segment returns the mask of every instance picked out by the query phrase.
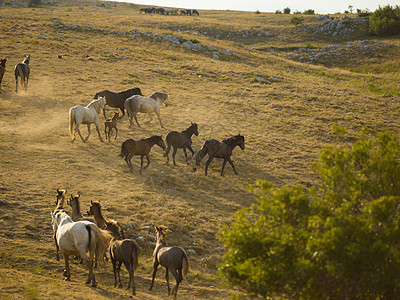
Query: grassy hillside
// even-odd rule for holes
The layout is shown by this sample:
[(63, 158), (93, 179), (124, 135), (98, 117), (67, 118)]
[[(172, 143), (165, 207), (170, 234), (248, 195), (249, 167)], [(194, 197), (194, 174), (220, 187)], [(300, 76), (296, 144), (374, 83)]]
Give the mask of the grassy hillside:
[[(153, 291), (149, 293), (154, 235), (151, 225), (163, 224), (170, 227), (166, 242), (189, 249), (191, 268), (178, 293), (180, 299), (226, 299), (239, 291), (228, 287), (215, 272), (224, 250), (216, 238), (218, 230), (233, 219), (236, 210), (250, 205), (255, 200), (246, 187), (259, 179), (267, 179), (276, 186), (299, 184), (311, 186), (315, 179), (311, 166), (318, 156), (318, 151), (327, 144), (346, 145), (364, 125), (374, 132), (399, 130), (400, 81), (398, 68), (400, 43), (398, 37), (380, 40), (376, 51), (365, 52), (350, 44), (370, 39), (362, 28), (347, 36), (331, 38), (325, 35), (296, 30), (289, 23), (290, 16), (236, 11), (200, 11), (200, 17), (139, 14), (139, 6), (116, 2), (67, 1), (36, 8), (4, 6), (0, 8), (0, 57), (7, 57), (7, 63), (0, 96), (0, 196), (0, 250), (0, 296), (6, 299), (28, 298), (37, 299), (60, 298), (67, 294), (74, 298), (96, 299), (129, 297), (130, 293), (113, 287), (112, 265), (108, 263), (96, 271), (99, 287), (94, 289), (85, 285), (86, 268), (75, 262), (71, 264), (72, 282), (63, 282), (64, 262), (56, 262), (50, 213), (53, 209), (57, 188), (66, 188), (69, 193), (80, 193), (82, 213), (88, 209), (90, 200), (101, 200), (104, 217), (120, 221), (131, 238), (144, 237), (137, 275), (137, 299), (165, 299), (167, 292), (163, 269), (159, 271)], [(129, 130), (126, 116), (118, 124), (120, 131), (116, 141), (101, 143), (93, 127), (88, 143), (84, 144), (79, 140), (71, 144), (68, 132), (68, 112), (70, 107), (89, 103), (96, 92), (103, 90), (121, 91), (138, 86), (146, 96), (157, 90), (169, 93), (169, 107), (161, 107), (161, 117), (166, 129), (161, 128), (156, 118), (147, 125), (148, 115), (139, 114), (140, 128), (135, 125)], [(186, 130), (192, 121), (199, 125), (199, 136), (193, 138), (193, 149), (199, 149), (204, 141), (211, 138), (221, 140), (241, 132), (246, 138), (246, 150), (235, 149), (232, 157), (239, 176), (227, 164), (224, 178), (219, 175), (223, 162), (214, 159), (208, 177), (204, 176), (204, 159), (201, 169), (194, 173), (185, 163), (182, 151), (178, 150), (176, 167), (165, 163), (162, 150), (156, 146), (151, 153), (149, 168), (139, 175), (139, 157), (133, 158), (134, 172), (130, 173), (125, 162), (118, 156), (122, 142), (129, 138), (140, 139), (156, 134), (166, 135), (170, 130)], [(16, 94), (12, 68), (27, 54), (31, 55), (31, 76), (27, 91)], [(162, 39), (163, 33), (202, 43), (202, 51), (192, 51)], [(311, 62), (293, 57), (302, 48), (311, 49), (327, 56)], [(348, 138), (338, 138), (332, 132), (333, 123), (348, 128)], [(319, 24), (315, 16), (307, 16), (304, 25)], [(324, 46), (343, 46), (344, 51), (327, 50)], [(122, 270), (123, 282), (127, 283), (127, 273)], [(101, 132), (105, 121), (101, 116)], [(219, 59), (212, 57), (217, 50)], [(86, 125), (80, 128), (86, 134)]]

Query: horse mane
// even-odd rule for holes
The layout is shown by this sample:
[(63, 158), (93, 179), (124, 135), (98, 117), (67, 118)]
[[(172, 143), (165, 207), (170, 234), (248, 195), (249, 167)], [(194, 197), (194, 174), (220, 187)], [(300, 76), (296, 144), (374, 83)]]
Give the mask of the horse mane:
[(222, 141), (224, 143), (230, 144), (229, 143), (237, 140), (238, 139), (244, 138), (245, 137), (239, 134), (238, 135), (228, 138)]
[(150, 98), (154, 98), (152, 99), (157, 100), (158, 98), (162, 100), (168, 99), (168, 94), (163, 92), (155, 92), (150, 96), (148, 97)]
[(30, 55), (27, 55), (24, 59), (22, 63), (29, 64), (30, 59)]
[(141, 139), (141, 141), (153, 141), (157, 139), (159, 139), (162, 137), (160, 136), (154, 135), (148, 138)]

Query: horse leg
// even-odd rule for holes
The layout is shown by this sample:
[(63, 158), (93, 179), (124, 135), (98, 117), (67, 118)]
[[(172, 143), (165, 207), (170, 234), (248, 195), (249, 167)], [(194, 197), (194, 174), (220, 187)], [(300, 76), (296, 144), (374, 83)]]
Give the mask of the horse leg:
[(138, 121), (137, 117), (137, 113), (134, 113), (133, 116), (139, 128), (140, 127), (141, 127)]
[(158, 118), (161, 126), (163, 128), (165, 128), (162, 123), (160, 116), (160, 113), (158, 112), (156, 112)]
[(227, 158), (228, 162), (229, 162), (233, 169), (235, 174), (238, 175), (238, 172), (236, 170), (232, 160), (229, 158), (231, 157)]
[(106, 141), (107, 139), (107, 128), (109, 128), (105, 125), (104, 134), (105, 132)]
[(115, 141), (117, 139), (118, 129), (117, 127), (114, 127), (116, 132), (115, 137)]
[(150, 119), (147, 123), (146, 121), (147, 124), (152, 122), (152, 118), (151, 113), (148, 113), (149, 119)]
[(185, 156), (186, 162), (189, 166), (188, 158), (186, 150), (186, 146), (184, 146), (183, 149)]
[(168, 296), (170, 295), (170, 291), (169, 278), (169, 271), (168, 267), (165, 267), (166, 271), (165, 277), (167, 284), (168, 292)]
[(90, 129), (91, 125), (90, 127), (91, 124), (87, 124), (88, 134), (84, 141), (86, 143), (91, 133), (91, 127)]
[(118, 119), (122, 119), (123, 116), (124, 118), (125, 112), (125, 111), (124, 107), (120, 107), (121, 113), (122, 111), (122, 116), (118, 118)]
[[(101, 142), (104, 142), (101, 136), (101, 133), (100, 132), (98, 123), (95, 123), (96, 127), (96, 130), (98, 134), (99, 138)], [(109, 134), (110, 136), (110, 132), (109, 130)], [(89, 124), (88, 125), (89, 127)]]
[(167, 160), (166, 162), (168, 165), (169, 161), (169, 153), (171, 148), (171, 144), (167, 141), (167, 148), (165, 154), (164, 152), (164, 157), (167, 157)]
[(192, 154), (191, 158), (189, 159), (193, 158), (194, 154), (194, 150), (192, 149), (191, 145), (187, 145), (188, 146), (186, 146), (188, 150), (189, 148), (189, 150)]
[(149, 158), (149, 154), (146, 154), (147, 161), (147, 165), (143, 168), (146, 169), (147, 169), (148, 165), (149, 167), (150, 162)]
[(142, 174), (143, 161), (144, 155), (141, 155), (141, 163), (140, 170), (140, 174)]
[(225, 157), (224, 159), (221, 172), (221, 176), (224, 176), (223, 173), (227, 160)]
[(207, 176), (208, 167), (209, 165), (213, 159), (213, 158), (214, 157), (210, 156), (206, 163), (205, 172), (205, 176)]
[(152, 280), (149, 290), (150, 291), (152, 290), (154, 283), (154, 282), (156, 275), (157, 270), (159, 263), (156, 261), (154, 261), (153, 269)]
[(57, 261), (61, 260), (59, 258), (59, 248), (56, 236), (54, 233), (54, 237), (56, 248), (56, 257)]
[(111, 248), (110, 250), (110, 254), (111, 260), (113, 267), (114, 278), (115, 284), (114, 282), (114, 287), (116, 287), (118, 283), (117, 278), (117, 274), (116, 261), (111, 252)]
[(172, 154), (174, 166), (176, 166), (175, 158), (177, 151), (177, 149), (174, 145), (173, 148), (173, 153)]
[[(132, 273), (133, 273), (132, 270), (134, 268), (132, 268), (130, 263), (126, 263), (124, 262), (125, 267), (128, 272), (129, 276), (129, 281), (128, 286), (126, 290), (129, 290), (131, 286), (132, 282), (132, 276), (133, 278)], [(135, 287), (133, 283), (133, 294), (135, 294)]]
[(71, 277), (70, 273), (69, 264), (69, 255), (68, 255), (64, 253), (65, 265), (65, 267), (63, 275), (65, 276), (64, 280), (66, 281), (70, 281), (70, 277)]
[(118, 287), (121, 288), (123, 287), (122, 282), (121, 284), (120, 271), (122, 263), (123, 262), (118, 262), (117, 270), (118, 276), (118, 283), (119, 283)]
[(80, 132), (79, 125), (76, 125), (75, 130), (76, 131), (77, 131), (82, 140), (83, 143), (87, 142), (86, 141), (83, 137)]
[(171, 269), (171, 273), (174, 277), (176, 281), (176, 285), (173, 287), (172, 292), (173, 298), (176, 299), (178, 289), (181, 282), (183, 278), (181, 274), (181, 270), (179, 270), (179, 274), (175, 269)]

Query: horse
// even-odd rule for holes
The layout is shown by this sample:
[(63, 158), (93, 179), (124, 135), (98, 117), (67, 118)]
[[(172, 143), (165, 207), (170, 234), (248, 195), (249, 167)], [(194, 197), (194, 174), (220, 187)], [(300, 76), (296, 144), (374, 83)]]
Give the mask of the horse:
[(192, 143), (191, 138), (193, 134), (198, 136), (198, 126), (195, 122), (190, 124), (192, 125), (185, 130), (181, 132), (173, 131), (169, 132), (166, 137), (167, 147), (164, 157), (167, 157), (167, 164), (169, 161), (168, 155), (172, 145), (173, 149), (174, 147), (172, 156), (174, 165), (176, 165), (175, 158), (176, 153), (178, 148), (183, 148), (186, 160), (189, 165), (186, 150), (187, 147), (192, 153), (193, 158), (194, 152), (191, 146)]
[(138, 95), (133, 96), (129, 98), (125, 101), (124, 106), (127, 111), (128, 115), (130, 118), (130, 123), (129, 128), (133, 125), (132, 118), (134, 118), (139, 128), (140, 126), (137, 117), (138, 112), (144, 113), (148, 113), (150, 118), (150, 123), (152, 120), (151, 113), (156, 113), (162, 128), (165, 128), (161, 122), (160, 113), (160, 104), (162, 101), (167, 108), (168, 104), (168, 94), (161, 92), (154, 92), (150, 97), (146, 97)]
[(207, 175), (208, 166), (214, 158), (222, 158), (224, 159), (221, 172), (221, 176), (223, 176), (223, 173), (226, 162), (229, 162), (237, 176), (238, 174), (233, 163), (231, 159), (232, 151), (238, 144), (242, 150), (246, 149), (244, 144), (245, 140), (243, 136), (240, 134), (224, 140), (220, 142), (214, 139), (208, 140), (204, 143), (201, 149), (197, 153), (195, 157), (195, 166), (192, 171), (196, 171), (196, 166), (199, 166), (202, 159), (207, 153), (209, 157), (206, 163), (205, 171), (205, 175)]
[[(69, 281), (71, 276), (69, 266), (69, 255), (80, 255), (81, 259), (86, 263), (89, 271), (88, 278), (85, 284), (91, 284), (95, 288), (97, 285), (93, 269), (93, 260), (96, 256), (96, 262), (99, 257), (103, 261), (111, 239), (111, 235), (106, 231), (100, 229), (93, 223), (85, 221), (74, 222), (65, 211), (52, 212), (52, 226), (60, 249), (65, 259), (65, 268), (64, 272), (65, 280)], [(89, 258), (87, 255), (87, 250), (89, 250)]]
[(22, 62), (17, 64), (14, 69), (16, 84), (16, 94), (18, 91), (18, 78), (20, 78), (20, 82), (23, 86), (26, 91), (28, 83), (30, 73), (30, 69), (29, 65), (30, 59), (30, 55), (27, 55)]
[[(110, 255), (113, 266), (114, 277), (115, 281), (114, 286), (115, 288), (119, 282), (119, 287), (122, 287), (120, 276), (120, 268), (123, 262), (129, 274), (129, 282), (128, 286), (126, 290), (130, 290), (129, 289), (132, 284), (132, 294), (136, 295), (135, 283), (134, 276), (134, 272), (138, 266), (138, 257), (140, 253), (140, 248), (136, 241), (132, 239), (116, 240), (112, 239), (110, 243)], [(118, 275), (118, 281), (117, 278), (117, 273)]]
[[(56, 207), (54, 211), (55, 213), (64, 209), (65, 195), (67, 191), (68, 190), (62, 189), (57, 189), (56, 203)], [(59, 247), (57, 242), (56, 233), (55, 231), (53, 236), (55, 241), (56, 251), (56, 260), (59, 261)]]
[(6, 62), (7, 59), (6, 58), (2, 58), (1, 60), (0, 58), (0, 94), (1, 92), (1, 85), (3, 77), (5, 72)]
[(115, 140), (116, 140), (118, 132), (117, 123), (117, 121), (119, 113), (114, 111), (114, 115), (113, 115), (112, 119), (106, 119), (105, 122), (105, 131), (106, 141), (108, 137), (109, 142), (111, 142), (111, 136), (113, 128), (114, 128), (116, 132), (115, 136)]
[[(100, 132), (99, 127), (99, 113), (100, 109), (104, 109), (106, 102), (105, 96), (94, 100), (85, 107), (78, 105), (70, 108), (69, 113), (69, 132), (72, 139), (71, 142), (73, 143), (75, 140), (75, 132), (77, 131), (83, 142), (86, 143), (91, 133), (90, 128), (90, 124), (94, 123), (96, 127), (100, 141), (103, 142)], [(87, 124), (88, 131), (88, 135), (85, 140), (81, 134), (79, 128), (80, 124)]]
[(80, 211), (80, 199), (79, 201), (80, 196), (79, 194), (75, 195), (70, 194), (72, 195), (70, 197), (67, 201), (67, 203), (72, 209), (72, 220), (76, 222), (77, 221), (88, 221), (93, 223), (97, 225), (97, 223), (95, 219), (88, 217), (83, 217), (83, 216)]
[(165, 150), (166, 147), (161, 136), (152, 136), (152, 137), (144, 139), (138, 141), (131, 139), (124, 141), (121, 146), (121, 151), (120, 156), (124, 157), (124, 158), (130, 169), (133, 173), (133, 168), (131, 160), (134, 155), (141, 155), (141, 163), (140, 174), (142, 174), (143, 161), (143, 157), (146, 156), (147, 160), (147, 165), (143, 168), (145, 169), (149, 166), (150, 162), (149, 157), (149, 153), (152, 147), (157, 144), (160, 147)]
[[(121, 119), (125, 114), (124, 104), (126, 99), (134, 95), (142, 95), (140, 88), (136, 87), (135, 88), (129, 89), (125, 91), (119, 92), (116, 93), (108, 90), (104, 90), (95, 94), (94, 99), (96, 99), (100, 97), (105, 97), (106, 99), (106, 105), (107, 105), (114, 108), (118, 108), (121, 110), (122, 114)], [(105, 119), (106, 117), (105, 110), (103, 108), (103, 113)]]
[(156, 244), (155, 248), (153, 252), (153, 269), (152, 280), (151, 285), (149, 289), (151, 291), (153, 287), (156, 274), (158, 266), (160, 265), (166, 268), (166, 278), (168, 290), (168, 296), (170, 295), (169, 276), (169, 270), (174, 277), (176, 281), (176, 285), (173, 287), (172, 292), (173, 298), (176, 299), (179, 285), (185, 275), (185, 278), (189, 270), (189, 261), (185, 250), (181, 247), (173, 246), (175, 247), (167, 247), (165, 240), (165, 235), (168, 229), (165, 225), (158, 226), (160, 227), (155, 226), (156, 236)]
[(114, 220), (106, 220), (103, 216), (101, 212), (101, 205), (99, 201), (92, 201), (91, 199), (91, 204), (88, 211), (87, 212), (88, 216), (93, 216), (97, 224), (100, 229), (104, 229), (110, 231), (114, 239), (125, 239), (125, 236), (124, 231), (121, 224), (118, 222)]

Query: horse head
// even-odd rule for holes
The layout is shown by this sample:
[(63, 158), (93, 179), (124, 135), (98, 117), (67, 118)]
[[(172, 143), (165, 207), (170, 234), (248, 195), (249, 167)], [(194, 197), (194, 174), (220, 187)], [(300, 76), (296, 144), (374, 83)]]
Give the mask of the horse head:
[(165, 237), (167, 230), (168, 232), (168, 227), (164, 226), (165, 225), (162, 225), (158, 226), (154, 226), (156, 233), (156, 242), (160, 243), (165, 244)]
[(166, 146), (162, 138), (162, 136), (156, 136), (157, 141), (156, 144), (162, 148), (164, 151), (166, 148)]
[(6, 60), (6, 58), (2, 59), (4, 58), (0, 59), (0, 64), (4, 69), (5, 67), (7, 58)]
[(199, 133), (198, 132), (198, 125), (196, 123), (192, 123), (191, 121), (191, 127), (193, 131), (193, 135), (194, 133), (197, 137)]
[(79, 202), (79, 198), (80, 196), (79, 194), (75, 195), (71, 194), (69, 199), (67, 200), (67, 204), (72, 207), (73, 204), (71, 203), (75, 202)]
[(245, 149), (245, 141), (244, 136), (243, 136), (239, 134), (237, 136), (238, 140), (239, 138), (239, 142), (238, 144), (242, 151), (243, 150)]
[(28, 64), (29, 64), (30, 60), (30, 55), (27, 55), (23, 61), (23, 63)]

